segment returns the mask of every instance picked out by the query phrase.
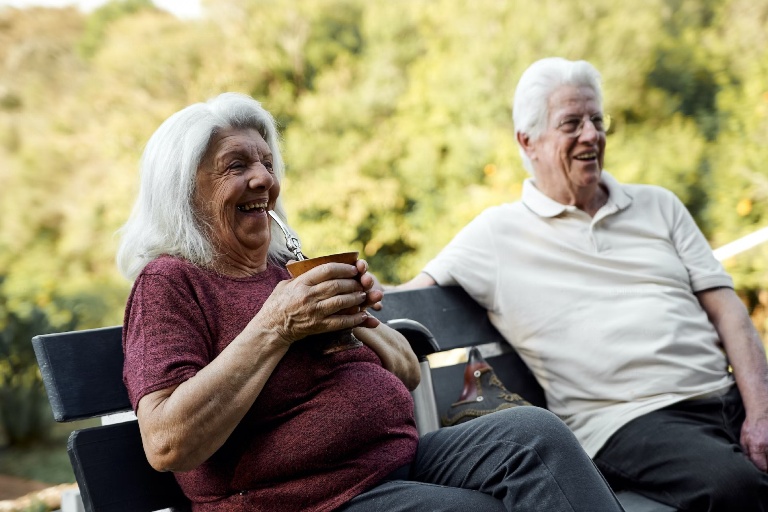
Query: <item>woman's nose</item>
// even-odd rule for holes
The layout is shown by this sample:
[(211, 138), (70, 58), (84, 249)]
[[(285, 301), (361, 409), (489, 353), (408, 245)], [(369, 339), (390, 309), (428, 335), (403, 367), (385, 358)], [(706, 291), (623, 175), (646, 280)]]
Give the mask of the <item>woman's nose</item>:
[(274, 183), (274, 177), (262, 163), (254, 163), (249, 171), (248, 182), (248, 186), (253, 189), (270, 189)]

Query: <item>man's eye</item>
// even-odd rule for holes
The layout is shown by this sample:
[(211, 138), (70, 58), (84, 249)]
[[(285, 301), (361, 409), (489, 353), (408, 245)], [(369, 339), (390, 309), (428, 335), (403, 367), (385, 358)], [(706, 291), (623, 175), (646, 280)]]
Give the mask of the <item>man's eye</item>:
[(561, 130), (567, 133), (572, 133), (578, 130), (580, 123), (580, 119), (567, 119), (561, 122), (560, 126)]
[(594, 116), (590, 118), (596, 130), (602, 130), (604, 126), (604, 120), (603, 116)]

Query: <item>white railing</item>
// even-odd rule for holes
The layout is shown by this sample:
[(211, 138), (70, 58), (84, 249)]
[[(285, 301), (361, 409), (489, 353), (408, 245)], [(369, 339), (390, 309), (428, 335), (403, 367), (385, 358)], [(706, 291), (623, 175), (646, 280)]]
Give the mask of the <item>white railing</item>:
[(714, 250), (713, 253), (718, 260), (722, 261), (754, 247), (765, 242), (768, 242), (768, 226), (761, 229)]

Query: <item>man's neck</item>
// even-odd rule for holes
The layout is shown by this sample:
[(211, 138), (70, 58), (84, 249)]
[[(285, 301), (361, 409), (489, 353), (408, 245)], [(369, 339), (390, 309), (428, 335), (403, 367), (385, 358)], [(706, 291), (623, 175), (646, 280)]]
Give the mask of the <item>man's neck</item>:
[(571, 188), (563, 186), (557, 187), (546, 187), (546, 185), (536, 181), (535, 183), (537, 187), (542, 193), (561, 204), (574, 206), (583, 211), (592, 217), (607, 203), (609, 195), (607, 188), (603, 185), (599, 183), (589, 187)]

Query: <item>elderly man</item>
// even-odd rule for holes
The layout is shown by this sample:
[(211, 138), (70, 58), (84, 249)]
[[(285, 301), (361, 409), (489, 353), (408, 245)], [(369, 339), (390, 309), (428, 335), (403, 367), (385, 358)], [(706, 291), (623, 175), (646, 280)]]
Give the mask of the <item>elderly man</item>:
[(565, 421), (614, 487), (629, 489), (685, 511), (768, 511), (768, 366), (763, 346), (731, 282), (683, 205), (670, 191), (654, 186), (620, 184), (603, 169), (608, 119), (603, 112), (599, 72), (588, 62), (549, 58), (534, 63), (523, 75), (515, 92), (514, 117), (516, 136), (524, 163), (532, 175), (524, 184), (521, 201), (489, 208), (463, 229), (417, 277), (399, 288), (458, 284), (487, 309), (492, 322), (527, 362), (545, 391), (549, 407)]

